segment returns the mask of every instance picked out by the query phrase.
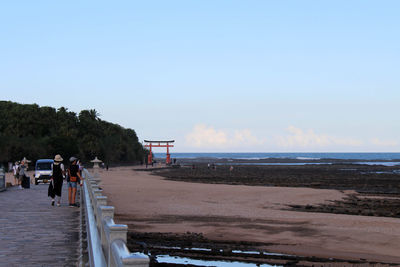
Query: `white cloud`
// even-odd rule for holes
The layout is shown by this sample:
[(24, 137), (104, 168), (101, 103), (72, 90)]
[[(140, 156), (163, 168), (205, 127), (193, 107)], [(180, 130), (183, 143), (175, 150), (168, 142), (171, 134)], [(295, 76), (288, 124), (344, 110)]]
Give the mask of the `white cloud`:
[(260, 145), (264, 143), (264, 141), (259, 139), (252, 134), (250, 130), (246, 129), (242, 129), (244, 130), (237, 130), (235, 131), (233, 139), (231, 140), (232, 144), (236, 144), (236, 145), (240, 144), (251, 145)]
[(196, 147), (201, 147), (218, 146), (218, 147), (226, 145), (228, 143), (228, 139), (227, 135), (224, 131), (220, 130), (215, 130), (214, 128), (201, 124), (197, 125), (195, 125), (194, 129), (185, 137), (186, 141), (187, 144)]
[(287, 130), (289, 134), (285, 136), (281, 136), (277, 138), (277, 142), (278, 146), (288, 148), (296, 147), (303, 148), (320, 148), (340, 145), (343, 146), (359, 147), (364, 143), (360, 140), (349, 138), (341, 138), (333, 136), (323, 134), (319, 134), (315, 133), (313, 129), (304, 130), (293, 126), (289, 126)]
[(382, 140), (378, 138), (374, 138), (370, 140), (371, 144), (382, 147), (389, 147), (398, 146), (400, 143), (398, 141), (392, 140)]
[(278, 136), (266, 136), (262, 138), (256, 137), (250, 129), (242, 129), (232, 130), (220, 129), (203, 124), (196, 124), (189, 133), (185, 135), (185, 150), (190, 151), (196, 150), (211, 151), (236, 151), (234, 152), (267, 151), (366, 151), (391, 150), (398, 149), (400, 145), (399, 141), (375, 138), (369, 139), (359, 139), (348, 137), (341, 137), (323, 133), (319, 133), (312, 129), (304, 129), (293, 126), (289, 126), (284, 133)]
[(264, 141), (259, 139), (253, 135), (249, 129), (241, 129), (232, 131), (228, 131), (219, 129), (215, 129), (214, 127), (201, 124), (197, 124), (190, 133), (185, 136), (186, 144), (188, 146), (199, 148), (228, 148), (245, 146), (254, 145), (260, 145), (264, 143)]

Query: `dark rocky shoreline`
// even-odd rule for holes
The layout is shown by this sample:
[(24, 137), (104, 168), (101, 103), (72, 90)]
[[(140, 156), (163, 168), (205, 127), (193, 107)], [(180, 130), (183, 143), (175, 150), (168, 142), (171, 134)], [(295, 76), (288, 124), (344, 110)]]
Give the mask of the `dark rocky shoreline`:
[[(167, 266), (184, 266), (188, 267), (201, 265), (161, 263), (157, 262), (157, 255), (167, 255), (201, 260), (205, 261), (209, 260), (231, 262), (237, 261), (256, 265), (266, 264), (280, 266), (310, 266), (310, 263), (315, 266), (323, 266), (329, 264), (339, 264), (343, 266), (349, 265), (356, 266), (364, 266), (367, 264), (383, 264), (376, 262), (372, 263), (362, 259), (349, 261), (333, 258), (326, 258), (310, 257), (273, 253), (269, 253), (259, 248), (265, 246), (272, 244), (245, 242), (222, 241), (210, 240), (203, 237), (202, 234), (189, 232), (184, 234), (164, 233), (154, 233), (150, 232), (146, 233), (129, 232), (128, 237), (129, 242), (128, 246), (131, 251), (142, 251), (150, 256), (151, 261), (150, 266), (154, 267)], [(135, 242), (132, 240), (141, 240)]]
[(231, 165), (217, 165), (216, 169), (208, 168), (207, 164), (196, 164), (194, 168), (190, 165), (179, 168), (172, 168), (156, 170), (155, 173), (171, 180), (191, 182), (224, 184), (258, 186), (273, 186), (296, 187), (303, 187), (324, 189), (353, 190), (364, 193), (387, 194), (400, 194), (400, 166), (367, 165), (359, 164), (343, 164), (339, 164), (297, 165), (275, 165), (261, 166), (235, 165), (231, 171)]

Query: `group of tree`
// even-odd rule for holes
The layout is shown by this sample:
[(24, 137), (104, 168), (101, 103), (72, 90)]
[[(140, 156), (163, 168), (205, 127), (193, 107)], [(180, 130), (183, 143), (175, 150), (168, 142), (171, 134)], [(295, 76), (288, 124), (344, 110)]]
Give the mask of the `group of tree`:
[(121, 127), (120, 125), (101, 120), (96, 110), (83, 110), (78, 114), (63, 107), (56, 109), (52, 107), (40, 107), (36, 104), (21, 104), (8, 101), (0, 101), (0, 162), (13, 162), (24, 157), (34, 161), (40, 158), (53, 158), (58, 153), (66, 160), (71, 156), (76, 156), (84, 162), (88, 162), (96, 156), (107, 163), (137, 163), (143, 161), (146, 151), (140, 143), (134, 130)]

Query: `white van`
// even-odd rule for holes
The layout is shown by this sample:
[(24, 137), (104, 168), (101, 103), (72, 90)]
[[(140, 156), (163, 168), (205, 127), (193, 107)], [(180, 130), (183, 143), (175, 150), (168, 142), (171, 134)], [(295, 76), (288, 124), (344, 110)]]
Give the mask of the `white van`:
[(52, 175), (52, 170), (51, 165), (53, 164), (54, 160), (50, 159), (40, 159), (36, 161), (35, 170), (35, 176), (34, 174), (35, 180), (35, 184), (36, 186), (39, 182), (46, 183), (49, 181)]

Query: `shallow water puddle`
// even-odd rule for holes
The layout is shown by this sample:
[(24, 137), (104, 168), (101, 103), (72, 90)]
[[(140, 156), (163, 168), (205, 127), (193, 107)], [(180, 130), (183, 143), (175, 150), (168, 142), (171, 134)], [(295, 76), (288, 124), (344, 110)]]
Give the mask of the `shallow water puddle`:
[[(278, 253), (274, 253), (262, 251), (249, 251), (235, 250), (230, 251), (235, 254), (255, 255), (259, 255), (276, 256), (295, 257), (294, 255)], [(211, 252), (212, 250), (213, 249), (205, 248), (192, 248), (194, 247), (188, 248), (177, 247), (159, 246), (154, 246), (154, 248), (163, 249), (177, 250), (194, 251), (202, 251)], [(222, 253), (224, 251), (221, 249), (218, 251)]]
[(221, 165), (219, 166), (230, 165), (250, 165), (248, 166), (255, 165), (259, 165), (272, 166), (276, 165), (283, 166), (294, 166), (313, 165), (331, 165), (334, 163), (328, 162), (309, 162), (299, 163), (295, 162), (291, 163), (281, 163), (277, 162), (273, 163), (265, 163), (261, 162), (257, 163), (253, 162), (250, 163), (242, 162), (229, 163), (231, 162), (227, 163), (215, 163), (215, 165)]
[(391, 167), (400, 165), (400, 163), (398, 162), (355, 162), (352, 164), (367, 165), (381, 165)]
[(252, 263), (238, 262), (229, 262), (225, 261), (209, 260), (199, 260), (185, 257), (181, 257), (165, 255), (157, 255), (156, 258), (159, 263), (163, 263), (184, 264), (189, 264), (203, 266), (227, 267), (253, 267), (251, 266), (268, 267), (277, 266), (279, 265), (259, 264)]
[[(203, 260), (195, 259), (188, 257), (183, 257), (167, 255), (155, 255), (156, 261), (160, 263), (183, 264), (188, 264), (202, 266), (229, 267), (227, 266), (238, 267), (243, 267), (258, 266), (262, 267), (279, 266), (281, 265), (277, 265), (261, 264), (238, 261), (209, 260)], [(251, 251), (233, 250), (231, 251), (233, 254), (252, 255), (281, 256), (290, 257), (293, 255), (282, 254), (280, 253), (271, 253), (263, 251), (262, 252), (256, 251)], [(211, 252), (213, 249), (205, 248), (190, 248), (172, 247), (168, 247), (160, 246), (159, 248), (175, 250), (194, 251), (200, 251)], [(224, 252), (220, 248), (219, 252)]]
[(232, 253), (243, 254), (255, 255), (256, 253), (257, 255), (260, 254), (270, 256), (280, 256), (291, 257), (295, 257), (295, 256), (287, 254), (275, 253), (266, 252), (250, 251), (233, 250), (232, 249)]

